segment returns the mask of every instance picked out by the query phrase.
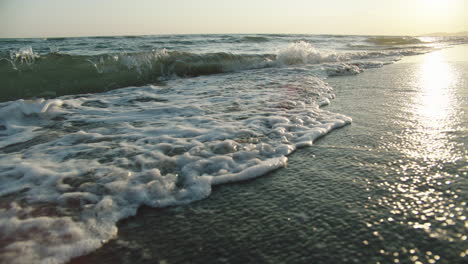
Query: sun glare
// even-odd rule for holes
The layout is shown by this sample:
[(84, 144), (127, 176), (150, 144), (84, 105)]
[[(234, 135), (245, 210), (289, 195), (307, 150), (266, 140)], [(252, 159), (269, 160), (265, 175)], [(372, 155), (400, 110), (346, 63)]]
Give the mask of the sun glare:
[(411, 133), (410, 138), (413, 142), (418, 142), (418, 145), (425, 146), (419, 151), (411, 154), (420, 157), (428, 157), (440, 160), (448, 160), (452, 157), (447, 146), (448, 143), (445, 135), (446, 131), (450, 130), (453, 124), (454, 112), (453, 105), (456, 105), (456, 97), (453, 90), (454, 83), (457, 78), (455, 69), (448, 63), (444, 59), (444, 55), (440, 52), (435, 52), (427, 54), (419, 69), (415, 72), (417, 81), (416, 82), (419, 91), (414, 98), (413, 106), (415, 106), (414, 112), (417, 125), (416, 133)]
[(420, 109), (419, 113), (425, 116), (426, 119), (436, 121), (440, 126), (440, 121), (444, 119), (447, 116), (450, 109), (451, 94), (450, 87), (454, 79), (453, 72), (449, 64), (443, 61), (443, 55), (439, 52), (435, 52), (427, 55), (426, 59), (421, 66), (420, 73), (420, 83), (422, 90), (419, 100)]

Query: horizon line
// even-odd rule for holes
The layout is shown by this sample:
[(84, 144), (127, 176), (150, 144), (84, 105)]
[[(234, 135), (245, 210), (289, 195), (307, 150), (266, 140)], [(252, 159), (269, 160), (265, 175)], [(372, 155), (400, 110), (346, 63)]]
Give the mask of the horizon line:
[[(93, 35), (87, 35), (65, 36), (54, 36), (22, 37), (0, 37), (0, 39), (49, 39), (72, 38), (81, 38), (112, 37), (136, 37), (153, 36), (188, 35), (252, 35), (319, 35), (342, 36), (366, 36), (399, 37), (422, 37), (431, 35), (432, 36), (468, 36), (468, 31), (460, 31), (458, 32), (439, 32), (419, 34), (404, 34), (400, 35), (396, 34), (347, 34), (325, 33), (167, 33), (145, 34), (127, 34)], [(463, 33), (465, 35), (458, 35)]]

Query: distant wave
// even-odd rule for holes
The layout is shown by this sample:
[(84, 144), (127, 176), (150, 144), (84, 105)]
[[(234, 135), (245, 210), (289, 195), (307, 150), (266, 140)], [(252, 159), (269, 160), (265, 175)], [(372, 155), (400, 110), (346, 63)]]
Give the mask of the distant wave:
[(121, 36), (91, 36), (87, 38), (94, 39), (115, 39), (124, 38)]
[(419, 38), (411, 37), (396, 37), (380, 36), (378, 37), (371, 37), (366, 40), (366, 41), (375, 45), (404, 45), (419, 44), (423, 43)]
[(0, 38), (0, 44), (25, 44), (23, 45), (31, 43), (35, 41), (34, 39), (7, 39), (9, 38), (4, 39)]
[(55, 37), (53, 38), (46, 38), (47, 41), (63, 41), (67, 39), (68, 38), (60, 37)]
[(241, 39), (242, 42), (266, 42), (270, 41), (268, 37), (258, 36), (246, 36)]

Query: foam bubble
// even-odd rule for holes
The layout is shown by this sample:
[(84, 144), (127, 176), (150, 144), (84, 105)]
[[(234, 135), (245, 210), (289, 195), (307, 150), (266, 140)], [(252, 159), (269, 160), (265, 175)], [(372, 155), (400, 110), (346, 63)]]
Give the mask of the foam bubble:
[(277, 56), (277, 60), (281, 63), (289, 65), (293, 64), (297, 64), (310, 63), (314, 64), (326, 62), (336, 62), (340, 61), (347, 60), (347, 56), (344, 54), (339, 54), (335, 52), (329, 51), (320, 51), (314, 48), (310, 43), (303, 41), (298, 42), (289, 44), (289, 46), (283, 49), (279, 50)]
[(23, 99), (13, 102), (0, 104), (0, 125), (3, 129), (0, 133), (2, 139), (0, 142), (0, 148), (29, 140), (38, 134), (36, 129), (40, 129), (40, 127), (46, 124), (48, 120), (49, 120), (64, 112), (61, 108), (63, 102), (59, 99), (53, 100), (46, 100), (42, 99), (34, 100), (21, 100)]
[(0, 194), (9, 208), (2, 211), (2, 225), (6, 232), (1, 239), (9, 242), (0, 252), (2, 260), (13, 263), (42, 262), (60, 263), (93, 250), (117, 234), (116, 221), (135, 214), (139, 206), (163, 207), (188, 203), (208, 197), (213, 185), (253, 179), (287, 164), (287, 156), (298, 147), (309, 145), (328, 132), (351, 122), (348, 117), (328, 112), (318, 108), (334, 97), (332, 88), (319, 78), (306, 75), (296, 68), (269, 68), (243, 73), (172, 80), (165, 86), (131, 87), (101, 94), (60, 98), (55, 100), (17, 101), (2, 104), (0, 109), (5, 127), (0, 149)]

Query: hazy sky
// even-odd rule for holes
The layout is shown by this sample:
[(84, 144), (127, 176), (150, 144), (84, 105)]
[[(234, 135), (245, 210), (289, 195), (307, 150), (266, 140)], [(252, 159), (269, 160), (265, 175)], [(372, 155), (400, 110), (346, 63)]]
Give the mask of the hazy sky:
[(49, 37), (72, 36), (121, 35), (202, 33), (287, 33), (409, 35), (437, 32), (447, 32), (468, 31), (468, 0), (233, 0), (229, 1), (217, 0), (67, 0), (0, 0), (0, 37)]

